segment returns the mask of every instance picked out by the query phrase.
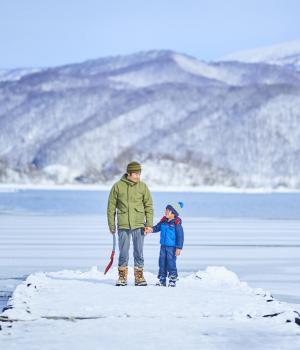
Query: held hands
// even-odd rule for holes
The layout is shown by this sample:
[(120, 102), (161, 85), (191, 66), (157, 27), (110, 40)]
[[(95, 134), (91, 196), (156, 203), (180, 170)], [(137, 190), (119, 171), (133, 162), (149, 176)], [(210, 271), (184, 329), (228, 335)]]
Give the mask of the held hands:
[(176, 247), (175, 255), (178, 256), (181, 254), (181, 249), (177, 248)]
[(153, 232), (153, 229), (150, 227), (145, 227), (144, 230), (144, 235), (146, 235)]
[(111, 234), (115, 234), (116, 230), (115, 228), (110, 229), (112, 228), (109, 229)]

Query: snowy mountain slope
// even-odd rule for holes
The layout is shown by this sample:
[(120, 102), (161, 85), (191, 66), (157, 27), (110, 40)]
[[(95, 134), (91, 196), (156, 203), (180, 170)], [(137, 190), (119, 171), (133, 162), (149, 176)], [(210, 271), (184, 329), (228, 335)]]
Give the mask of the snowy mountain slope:
[(288, 67), (294, 68), (299, 71), (300, 69), (300, 40), (296, 40), (294, 41), (285, 43), (272, 46), (249, 50), (233, 53), (226, 56), (221, 59), (223, 61), (236, 61), (254, 63), (262, 62), (272, 64), (290, 66)]
[[(226, 112), (222, 109), (213, 108), (212, 110), (201, 108), (194, 115), (190, 115), (184, 122), (184, 130), (172, 135), (171, 142), (179, 146), (175, 159), (185, 163), (189, 157), (191, 163), (205, 169), (205, 165), (200, 164), (204, 162), (217, 166), (220, 171), (214, 170), (215, 176), (223, 177), (233, 184), (239, 186), (243, 183), (250, 187), (260, 182), (261, 186), (275, 186), (279, 184), (297, 183), (297, 164), (299, 157), (299, 142), (300, 138), (299, 119), (300, 96), (290, 96), (288, 91), (283, 95), (277, 96), (277, 89), (268, 89), (262, 87), (261, 91), (257, 90), (255, 97), (250, 89), (245, 89), (241, 102), (235, 92), (231, 93), (227, 91), (224, 95), (219, 96), (220, 104), (227, 107)], [(155, 145), (151, 153), (156, 160), (160, 149), (166, 149), (165, 156), (172, 158), (172, 153), (167, 150), (170, 139), (164, 138), (162, 142)], [(271, 95), (264, 97), (262, 103), (262, 95), (267, 92)], [(245, 107), (247, 96), (249, 105)], [(207, 182), (211, 174), (207, 173)], [(255, 108), (251, 107), (254, 100)], [(214, 98), (214, 103), (218, 99)]]
[(222, 61), (218, 62), (204, 63), (193, 58), (182, 56), (184, 55), (175, 55), (174, 58), (178, 65), (183, 69), (190, 72), (192, 74), (203, 76), (221, 81), (229, 85), (239, 86), (255, 84), (274, 84), (278, 83), (299, 84), (299, 74), (296, 72), (281, 68), (274, 65), (264, 64), (264, 61), (260, 64), (248, 64), (244, 62), (238, 62)]
[[(176, 185), (222, 185), (256, 187), (270, 187), (285, 186), (293, 188), (300, 186), (299, 169), (300, 146), (299, 129), (300, 73), (275, 65), (232, 62), (204, 63), (187, 56), (169, 51), (150, 51), (127, 56), (119, 56), (48, 69), (24, 76), (19, 81), (7, 81), (0, 83), (0, 181), (5, 182), (23, 181), (86, 182), (108, 182), (122, 173), (127, 162), (137, 158), (145, 164), (145, 179), (153, 183)], [(158, 179), (155, 172), (163, 166), (165, 174)]]
[(0, 82), (3, 81), (12, 81), (19, 80), (24, 76), (38, 72), (42, 70), (41, 68), (19, 68), (15, 69), (0, 69)]
[[(139, 349), (143, 343), (143, 348), (153, 349), (153, 338), (159, 350), (167, 345), (173, 348), (198, 348), (202, 346), (206, 349), (224, 348), (239, 349), (242, 342), (246, 342), (246, 348), (260, 349), (262, 345), (283, 348), (296, 348), (300, 345), (298, 337), (299, 327), (295, 322), (299, 315), (293, 307), (286, 303), (280, 303), (268, 293), (260, 289), (252, 289), (244, 282), (240, 282), (237, 276), (223, 267), (209, 267), (205, 270), (178, 280), (176, 288), (155, 287), (156, 275), (149, 273), (144, 274), (150, 286), (141, 288), (133, 287), (133, 269), (129, 270), (129, 286), (120, 288), (114, 286), (117, 275), (116, 267), (105, 276), (96, 267), (87, 272), (75, 271), (60, 271), (52, 273), (37, 273), (29, 276), (26, 281), (17, 287), (10, 302), (11, 308), (2, 313), (0, 320), (20, 320), (24, 322), (15, 322), (11, 330), (6, 326), (8, 322), (2, 324), (3, 329), (0, 335), (0, 344), (5, 342), (9, 332), (9, 339), (15, 344), (16, 348), (22, 344), (22, 349), (32, 349), (33, 343), (39, 344), (42, 339), (46, 349), (60, 348), (62, 344), (70, 343), (71, 337), (74, 349), (81, 349), (81, 339), (83, 335), (85, 349), (93, 349), (101, 341), (101, 346), (116, 349), (122, 347)], [(63, 334), (57, 335), (63, 327)], [(239, 336), (238, 342), (236, 338), (237, 329)]]

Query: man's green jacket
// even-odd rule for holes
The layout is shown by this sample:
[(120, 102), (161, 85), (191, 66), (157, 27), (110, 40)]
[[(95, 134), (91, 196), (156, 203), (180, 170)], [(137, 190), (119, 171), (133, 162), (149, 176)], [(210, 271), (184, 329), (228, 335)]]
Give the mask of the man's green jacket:
[(127, 179), (127, 174), (125, 174), (119, 181), (114, 184), (110, 192), (107, 209), (107, 215), (109, 228), (111, 231), (115, 231), (115, 216), (117, 211), (117, 224), (119, 229), (132, 229), (141, 228), (145, 226), (152, 227), (153, 225), (153, 204), (150, 192), (146, 184), (141, 181), (135, 183)]

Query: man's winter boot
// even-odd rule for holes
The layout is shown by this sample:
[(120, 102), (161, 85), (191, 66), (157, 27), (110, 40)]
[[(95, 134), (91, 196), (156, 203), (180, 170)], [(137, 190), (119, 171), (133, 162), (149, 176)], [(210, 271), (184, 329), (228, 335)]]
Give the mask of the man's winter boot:
[(176, 287), (177, 276), (173, 275), (170, 275), (169, 278), (169, 282), (168, 286), (171, 287)]
[(134, 269), (135, 285), (136, 286), (147, 286), (147, 283), (143, 275), (143, 268), (135, 267)]
[(125, 267), (121, 266), (122, 267), (118, 267), (119, 278), (118, 279), (116, 283), (116, 286), (126, 286), (127, 284), (128, 267), (126, 265)]

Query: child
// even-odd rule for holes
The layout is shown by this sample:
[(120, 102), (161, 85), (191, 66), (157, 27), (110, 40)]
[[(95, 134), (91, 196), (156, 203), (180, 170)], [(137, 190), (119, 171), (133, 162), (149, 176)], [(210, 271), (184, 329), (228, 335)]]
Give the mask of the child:
[(168, 273), (169, 282), (168, 286), (175, 287), (177, 278), (178, 277), (176, 263), (176, 259), (180, 254), (183, 246), (184, 238), (184, 232), (181, 224), (182, 222), (179, 216), (180, 211), (183, 206), (183, 202), (179, 202), (174, 204), (169, 204), (166, 206), (165, 215), (158, 224), (153, 227), (149, 229), (145, 229), (145, 234), (152, 232), (161, 232), (160, 239), (161, 248), (160, 248), (158, 281), (157, 285), (162, 286), (166, 286), (166, 279)]

